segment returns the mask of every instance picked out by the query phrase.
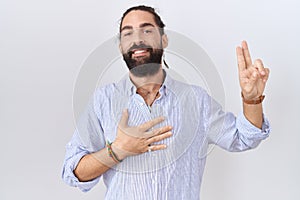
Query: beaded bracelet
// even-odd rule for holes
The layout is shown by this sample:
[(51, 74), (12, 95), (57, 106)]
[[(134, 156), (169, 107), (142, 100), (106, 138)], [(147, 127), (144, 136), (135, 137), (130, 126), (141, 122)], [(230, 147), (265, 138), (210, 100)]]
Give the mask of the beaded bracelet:
[(107, 140), (106, 145), (107, 149), (109, 157), (110, 157), (117, 163), (119, 163), (123, 161), (124, 160), (119, 159), (115, 153), (112, 149), (111, 145), (113, 144), (111, 143), (108, 141)]

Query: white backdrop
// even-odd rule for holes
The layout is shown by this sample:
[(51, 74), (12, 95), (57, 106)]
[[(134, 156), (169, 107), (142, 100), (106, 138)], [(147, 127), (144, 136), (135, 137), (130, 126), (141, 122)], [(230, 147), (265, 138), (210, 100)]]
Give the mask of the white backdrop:
[(250, 200), (281, 199), (296, 200), (300, 199), (299, 181), (300, 177), (300, 146), (298, 142), (300, 138), (299, 115), (300, 109), (299, 49), (300, 43), (300, 2), (295, 0), (265, 1), (261, 0), (243, 1), (235, 0), (219, 1), (215, 0), (205, 1), (176, 1), (169, 0), (153, 1), (125, 1), (67, 0), (63, 1), (13, 0), (1, 0), (0, 5), (0, 129), (1, 136), (0, 155), (1, 166), (0, 200), (31, 199), (52, 199), (103, 199), (105, 188), (101, 182), (87, 194), (63, 184), (60, 176), (65, 150), (63, 149), (73, 133), (75, 126), (72, 107), (72, 96), (75, 81), (82, 64), (91, 52), (104, 41), (117, 33), (119, 20), (123, 12), (132, 5), (144, 4), (153, 6), (157, 8), (168, 29), (174, 30), (187, 36), (204, 48), (215, 64), (221, 76), (226, 94), (226, 109), (237, 114), (241, 109), (241, 103), (235, 53), (235, 48), (244, 38), (249, 42), (253, 57), (261, 57), (272, 72), (267, 86), (264, 109), (272, 125), (272, 132), (270, 138), (263, 142), (256, 150), (240, 153), (229, 153), (217, 148), (209, 155), (203, 181), (201, 197), (208, 200)]

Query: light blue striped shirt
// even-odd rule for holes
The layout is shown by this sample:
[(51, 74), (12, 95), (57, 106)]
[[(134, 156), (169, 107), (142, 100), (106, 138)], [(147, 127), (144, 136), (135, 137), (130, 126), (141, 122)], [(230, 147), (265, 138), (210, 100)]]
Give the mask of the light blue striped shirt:
[(201, 87), (190, 85), (177, 81), (166, 75), (165, 81), (159, 91), (160, 96), (149, 109), (141, 96), (136, 93), (136, 88), (127, 76), (117, 83), (104, 86), (97, 89), (78, 123), (77, 128), (71, 140), (66, 147), (66, 155), (62, 173), (63, 180), (69, 185), (77, 187), (83, 191), (88, 191), (99, 182), (100, 177), (88, 182), (80, 182), (76, 177), (73, 172), (80, 159), (86, 154), (103, 149), (106, 141), (114, 141), (117, 131), (117, 125), (120, 119), (122, 111), (127, 107), (129, 112), (129, 126), (139, 125), (158, 116), (165, 116), (166, 120), (155, 127), (169, 125), (173, 126), (172, 136), (160, 142), (168, 145), (167, 149), (129, 157), (106, 172), (102, 176), (107, 189), (105, 200), (112, 200), (195, 200), (200, 199), (200, 188), (207, 154), (211, 145), (217, 145), (229, 151), (242, 151), (254, 148), (264, 139), (269, 136), (270, 129), (268, 121), (265, 117), (262, 129), (258, 129), (249, 122), (242, 113), (236, 117), (231, 113), (222, 111), (221, 106), (208, 95)]

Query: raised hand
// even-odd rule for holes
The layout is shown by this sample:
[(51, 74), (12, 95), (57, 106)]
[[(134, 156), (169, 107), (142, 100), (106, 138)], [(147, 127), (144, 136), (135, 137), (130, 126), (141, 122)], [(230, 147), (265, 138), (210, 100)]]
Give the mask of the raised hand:
[(264, 67), (262, 60), (258, 59), (256, 59), (253, 64), (252, 61), (248, 47), (247, 42), (243, 41), (240, 46), (236, 47), (236, 52), (237, 56), (239, 73), (239, 79), (242, 92), (244, 99), (249, 100), (257, 99), (259, 97), (263, 94), (265, 87), (267, 81), (269, 76), (269, 69)]
[(128, 110), (124, 110), (118, 127), (117, 137), (113, 143), (113, 149), (118, 155), (120, 159), (122, 159), (128, 156), (133, 155), (140, 154), (150, 150), (153, 151), (167, 148), (165, 144), (152, 144), (165, 139), (172, 136), (171, 129), (173, 128), (170, 126), (166, 126), (154, 129), (152, 128), (156, 125), (164, 121), (164, 117), (159, 117), (149, 121), (141, 125), (132, 127), (128, 126)]

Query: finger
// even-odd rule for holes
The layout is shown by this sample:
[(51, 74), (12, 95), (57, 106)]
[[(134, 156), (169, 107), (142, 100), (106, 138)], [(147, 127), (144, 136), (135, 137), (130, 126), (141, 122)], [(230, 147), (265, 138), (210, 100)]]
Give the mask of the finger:
[(172, 130), (172, 127), (170, 126), (165, 126), (163, 127), (162, 127), (149, 131), (146, 132), (146, 136), (147, 134), (150, 138), (151, 137), (162, 134), (171, 130)]
[(255, 68), (257, 68), (259, 72), (262, 76), (264, 76), (266, 72), (265, 71), (262, 60), (258, 59), (256, 59), (254, 63)]
[(268, 78), (269, 78), (270, 70), (268, 68), (264, 68), (265, 72), (265, 76), (263, 78), (263, 82), (267, 82)]
[(258, 69), (254, 67), (250, 67), (249, 69), (248, 67), (249, 74), (249, 78), (250, 82), (254, 82), (258, 79), (259, 75), (259, 73)]
[(153, 143), (158, 142), (165, 139), (170, 137), (172, 136), (172, 132), (169, 131), (167, 132), (166, 133), (155, 136), (148, 139), (146, 143), (148, 145)]
[(152, 151), (162, 150), (167, 148), (167, 145), (163, 144), (158, 144), (160, 145), (153, 145), (146, 147), (146, 148), (144, 152), (145, 152), (149, 151), (149, 148), (151, 152)]
[(149, 129), (165, 120), (165, 118), (163, 117), (159, 117), (155, 118), (139, 126), (139, 127), (143, 132), (148, 130)]
[(252, 65), (252, 61), (251, 58), (250, 53), (247, 42), (246, 41), (242, 41), (242, 47), (243, 53), (246, 63), (246, 67), (248, 67)]
[(128, 109), (124, 109), (122, 113), (122, 114), (119, 124), (120, 127), (124, 127), (123, 128), (128, 126)]
[(236, 50), (237, 59), (238, 63), (238, 67), (240, 72), (244, 71), (246, 69), (246, 65), (244, 56), (243, 51), (241, 47), (237, 47)]

